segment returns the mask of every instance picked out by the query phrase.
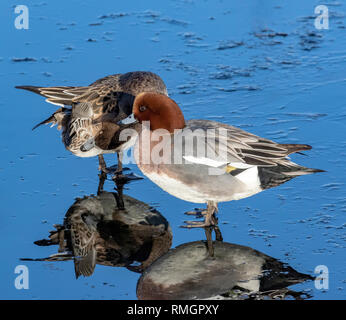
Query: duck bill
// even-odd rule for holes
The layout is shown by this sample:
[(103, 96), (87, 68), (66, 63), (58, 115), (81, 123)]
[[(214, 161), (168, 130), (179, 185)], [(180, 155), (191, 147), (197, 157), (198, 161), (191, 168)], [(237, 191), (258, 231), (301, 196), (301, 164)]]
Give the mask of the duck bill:
[(94, 138), (92, 138), (88, 140), (80, 147), (81, 152), (82, 151), (83, 152), (87, 152), (94, 148), (96, 146)]
[(120, 121), (119, 120), (119, 124), (128, 125), (126, 124), (138, 123), (138, 122), (135, 117), (133, 113), (131, 114), (126, 118)]

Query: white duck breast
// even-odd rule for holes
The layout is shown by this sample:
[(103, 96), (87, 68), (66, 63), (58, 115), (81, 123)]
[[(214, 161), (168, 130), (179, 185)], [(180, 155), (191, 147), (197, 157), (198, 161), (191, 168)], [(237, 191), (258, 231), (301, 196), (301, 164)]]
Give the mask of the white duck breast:
[(224, 170), (224, 173), (220, 175), (209, 175), (207, 165), (186, 164), (184, 165), (165, 165), (165, 168), (158, 166), (158, 170), (149, 172), (143, 171), (147, 177), (165, 191), (174, 196), (183, 200), (196, 203), (206, 203), (209, 199), (217, 202), (221, 202), (241, 199), (255, 194), (262, 191), (257, 167), (255, 166), (249, 169), (246, 169), (234, 176)]

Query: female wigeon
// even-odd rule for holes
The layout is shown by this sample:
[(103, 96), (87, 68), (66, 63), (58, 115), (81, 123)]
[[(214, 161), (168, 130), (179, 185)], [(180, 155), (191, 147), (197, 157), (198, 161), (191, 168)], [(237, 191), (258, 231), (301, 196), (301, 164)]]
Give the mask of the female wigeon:
[[(62, 106), (47, 119), (41, 122), (32, 129), (34, 129), (43, 124), (51, 123), (53, 126), (57, 124), (58, 130), (62, 129), (62, 140), (67, 150), (71, 151), (75, 155), (81, 157), (90, 157), (98, 155), (99, 159), (100, 169), (107, 174), (108, 170), (101, 154), (118, 152), (118, 167), (117, 172), (122, 172), (121, 152), (133, 144), (136, 139), (129, 139), (129, 141), (118, 141), (119, 132), (123, 127), (128, 128), (134, 124), (124, 124), (120, 122), (131, 114), (134, 99), (136, 95), (142, 92), (156, 92), (164, 95), (168, 94), (165, 84), (159, 76), (151, 72), (138, 71), (119, 74), (111, 75), (98, 80), (88, 86), (78, 87), (70, 87), (62, 86), (52, 87), (18, 86), (16, 88), (22, 89), (34, 92), (47, 98), (46, 102)], [(64, 106), (72, 106), (69, 108)]]
[[(183, 200), (196, 203), (207, 203), (204, 222), (188, 222), (187, 227), (205, 227), (217, 225), (215, 214), (218, 202), (236, 200), (251, 196), (269, 188), (277, 186), (297, 176), (324, 171), (304, 167), (290, 161), (288, 155), (299, 151), (312, 149), (310, 145), (296, 144), (280, 144), (257, 136), (235, 127), (209, 120), (191, 120), (186, 122), (182, 112), (177, 104), (167, 96), (155, 93), (141, 93), (136, 98), (133, 105), (133, 113), (136, 119), (141, 123), (143, 128), (135, 145), (135, 159), (140, 170), (151, 180), (164, 190), (174, 196)], [(188, 147), (188, 141), (193, 142)], [(143, 125), (148, 121), (149, 126)], [(149, 138), (150, 142), (145, 141)]]
[(147, 268), (154, 261), (170, 249), (172, 242), (172, 233), (170, 225), (163, 215), (147, 204), (127, 195), (123, 195), (123, 204), (119, 202), (120, 193), (110, 192), (103, 192), (97, 196), (87, 196), (77, 199), (67, 212), (62, 225), (58, 224), (53, 225), (58, 230), (50, 231), (49, 239), (42, 239), (34, 243), (41, 246), (59, 245), (58, 253), (45, 258), (33, 259), (21, 259), (32, 261), (59, 261), (74, 260), (76, 279), (80, 276), (91, 276), (97, 264), (116, 267), (124, 267), (136, 272), (140, 272)]

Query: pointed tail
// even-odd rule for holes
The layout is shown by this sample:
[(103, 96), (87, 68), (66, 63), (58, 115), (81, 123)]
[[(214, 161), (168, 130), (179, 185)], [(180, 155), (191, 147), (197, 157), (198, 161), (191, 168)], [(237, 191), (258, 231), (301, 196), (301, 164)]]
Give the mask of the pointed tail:
[(15, 86), (16, 89), (21, 89), (33, 92), (37, 94), (42, 95), (41, 91), (40, 93), (40, 88), (42, 87), (34, 86)]
[(302, 167), (301, 166), (297, 167), (297, 170), (292, 169), (294, 170), (291, 171), (283, 172), (284, 175), (289, 176), (295, 177), (298, 176), (315, 173), (322, 172), (327, 172), (324, 170), (312, 168)]
[(30, 91), (47, 98), (46, 101), (53, 104), (62, 106), (67, 105), (72, 105), (73, 101), (73, 98), (80, 92), (74, 93), (69, 92), (69, 90), (75, 90), (80, 88), (64, 86), (50, 87), (29, 86), (23, 85), (25, 86), (17, 86), (14, 88)]
[(300, 151), (304, 151), (312, 149), (313, 148), (309, 145), (305, 144), (280, 144), (280, 146), (286, 149), (287, 149), (288, 155), (294, 153), (296, 153)]
[(48, 118), (37, 124), (31, 129), (34, 130), (38, 127), (44, 124), (47, 124), (52, 123), (51, 127), (57, 124), (58, 126), (58, 130), (60, 130), (63, 124), (64, 120), (64, 119), (68, 119), (66, 117), (70, 116), (71, 112), (71, 110), (67, 108), (60, 108), (55, 112)]

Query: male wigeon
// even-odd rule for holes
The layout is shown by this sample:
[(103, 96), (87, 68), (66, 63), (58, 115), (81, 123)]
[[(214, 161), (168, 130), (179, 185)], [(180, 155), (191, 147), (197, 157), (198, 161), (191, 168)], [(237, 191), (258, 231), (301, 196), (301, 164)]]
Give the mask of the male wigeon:
[(120, 122), (131, 114), (134, 99), (136, 95), (142, 92), (156, 92), (164, 95), (168, 94), (165, 84), (159, 76), (151, 72), (137, 71), (123, 74), (118, 74), (107, 76), (96, 81), (88, 86), (76, 87), (63, 86), (51, 87), (23, 86), (17, 86), (16, 88), (22, 89), (34, 92), (47, 98), (46, 101), (61, 107), (48, 118), (35, 126), (34, 129), (43, 124), (51, 123), (53, 126), (57, 124), (58, 130), (62, 129), (62, 140), (67, 150), (71, 151), (75, 155), (81, 157), (90, 157), (98, 155), (99, 159), (100, 169), (106, 173), (108, 172), (103, 156), (104, 153), (118, 153), (118, 167), (117, 172), (122, 172), (122, 151), (132, 145), (136, 139), (130, 139), (127, 141), (118, 141), (119, 133), (123, 127), (128, 128), (134, 124), (124, 124)]
[[(217, 203), (245, 198), (286, 182), (297, 176), (324, 171), (317, 169), (312, 169), (298, 165), (287, 158), (289, 154), (304, 150), (310, 150), (311, 146), (303, 144), (280, 144), (257, 136), (230, 125), (208, 120), (195, 120), (185, 121), (182, 111), (176, 103), (167, 96), (155, 93), (141, 93), (135, 99), (133, 106), (133, 113), (136, 119), (141, 123), (143, 128), (135, 145), (135, 159), (140, 170), (151, 180), (164, 190), (174, 196), (183, 200), (196, 203), (207, 203), (204, 222), (190, 221), (186, 227), (207, 227), (216, 225)], [(150, 128), (143, 124), (149, 121)], [(188, 141), (194, 143), (188, 147)], [(195, 150), (199, 147), (203, 152)], [(145, 141), (149, 136), (150, 142)]]
[(261, 300), (294, 298), (301, 299), (306, 296), (306, 292), (294, 292), (287, 287), (296, 284), (313, 280), (312, 276), (298, 272), (289, 265), (252, 248), (237, 244), (217, 241), (214, 243), (215, 249), (215, 259), (210, 259), (204, 241), (195, 241), (181, 244), (170, 250), (143, 272), (137, 283), (137, 297), (141, 300), (176, 300), (217, 299), (228, 300), (257, 299)]

